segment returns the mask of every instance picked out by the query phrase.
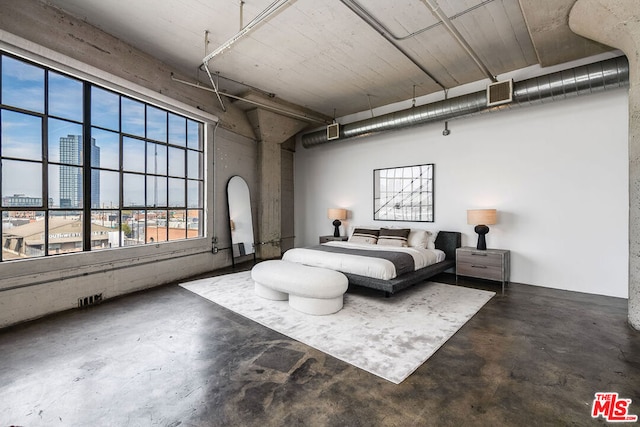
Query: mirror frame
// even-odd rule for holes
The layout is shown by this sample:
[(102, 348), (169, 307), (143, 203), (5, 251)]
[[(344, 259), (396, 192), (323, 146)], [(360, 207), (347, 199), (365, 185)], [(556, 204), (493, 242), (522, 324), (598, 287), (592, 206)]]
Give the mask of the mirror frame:
[[(250, 190), (247, 181), (239, 175), (235, 175), (230, 177), (227, 183), (226, 189), (228, 213), (228, 224), (232, 265), (235, 268), (235, 258), (253, 254), (254, 264), (256, 260), (256, 249)], [(246, 206), (241, 207), (239, 214), (242, 215), (242, 219), (233, 212), (238, 212), (237, 205), (246, 202)], [(245, 192), (246, 188), (246, 194), (240, 194), (238, 198), (232, 194), (238, 190)], [(239, 228), (241, 228), (242, 233), (238, 239)], [(243, 185), (235, 190), (232, 186)], [(238, 246), (238, 255), (235, 250), (237, 244)], [(236, 233), (236, 239), (233, 238)], [(239, 184), (235, 185), (236, 181)], [(246, 198), (245, 200), (240, 200)]]

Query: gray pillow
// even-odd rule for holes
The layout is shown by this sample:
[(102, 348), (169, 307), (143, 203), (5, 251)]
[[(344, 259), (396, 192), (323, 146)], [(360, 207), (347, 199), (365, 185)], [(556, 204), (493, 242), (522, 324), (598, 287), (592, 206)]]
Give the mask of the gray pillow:
[(397, 229), (381, 228), (378, 236), (378, 240), (377, 244), (385, 246), (406, 247), (408, 246), (408, 237), (411, 229)]

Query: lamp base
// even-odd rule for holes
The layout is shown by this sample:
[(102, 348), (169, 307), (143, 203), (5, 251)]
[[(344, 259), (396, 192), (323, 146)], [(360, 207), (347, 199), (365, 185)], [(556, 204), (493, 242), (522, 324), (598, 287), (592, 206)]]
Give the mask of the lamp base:
[(474, 231), (478, 234), (477, 249), (478, 250), (485, 250), (487, 249), (485, 236), (489, 231), (489, 227), (485, 225), (477, 225), (474, 229)]
[(334, 225), (334, 237), (340, 237), (340, 233), (339, 228), (341, 224), (341, 221), (336, 219), (337, 220), (334, 220), (332, 224)]

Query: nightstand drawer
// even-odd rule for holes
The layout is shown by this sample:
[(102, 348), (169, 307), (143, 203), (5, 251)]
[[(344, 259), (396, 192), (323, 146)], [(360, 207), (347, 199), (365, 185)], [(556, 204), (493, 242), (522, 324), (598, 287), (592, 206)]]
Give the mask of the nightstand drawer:
[(489, 280), (498, 281), (502, 283), (502, 292), (504, 295), (504, 285), (510, 281), (510, 250), (496, 249), (478, 250), (472, 247), (463, 247), (456, 250), (456, 278), (459, 276), (465, 276)]
[(499, 281), (503, 281), (504, 279), (503, 269), (501, 265), (497, 266), (487, 265), (480, 263), (470, 263), (457, 261), (456, 273), (457, 275), (468, 276), (485, 279)]
[(459, 263), (478, 264), (489, 267), (496, 267), (501, 268), (503, 264), (503, 257), (501, 254), (493, 253), (489, 253), (481, 251), (461, 251), (457, 253), (457, 259)]

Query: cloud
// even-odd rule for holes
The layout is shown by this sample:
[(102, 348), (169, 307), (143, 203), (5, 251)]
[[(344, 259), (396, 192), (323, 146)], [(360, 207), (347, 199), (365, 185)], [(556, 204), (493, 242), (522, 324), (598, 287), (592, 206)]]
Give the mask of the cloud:
[(7, 56), (2, 56), (2, 69), (3, 83), (6, 84), (6, 79), (9, 78), (22, 82), (40, 83), (44, 88), (44, 70), (37, 66), (31, 65), (19, 60), (17, 60)]
[(38, 117), (4, 110), (2, 113), (2, 152), (3, 156), (23, 159), (42, 160), (42, 138), (41, 134), (42, 124), (42, 120)]

